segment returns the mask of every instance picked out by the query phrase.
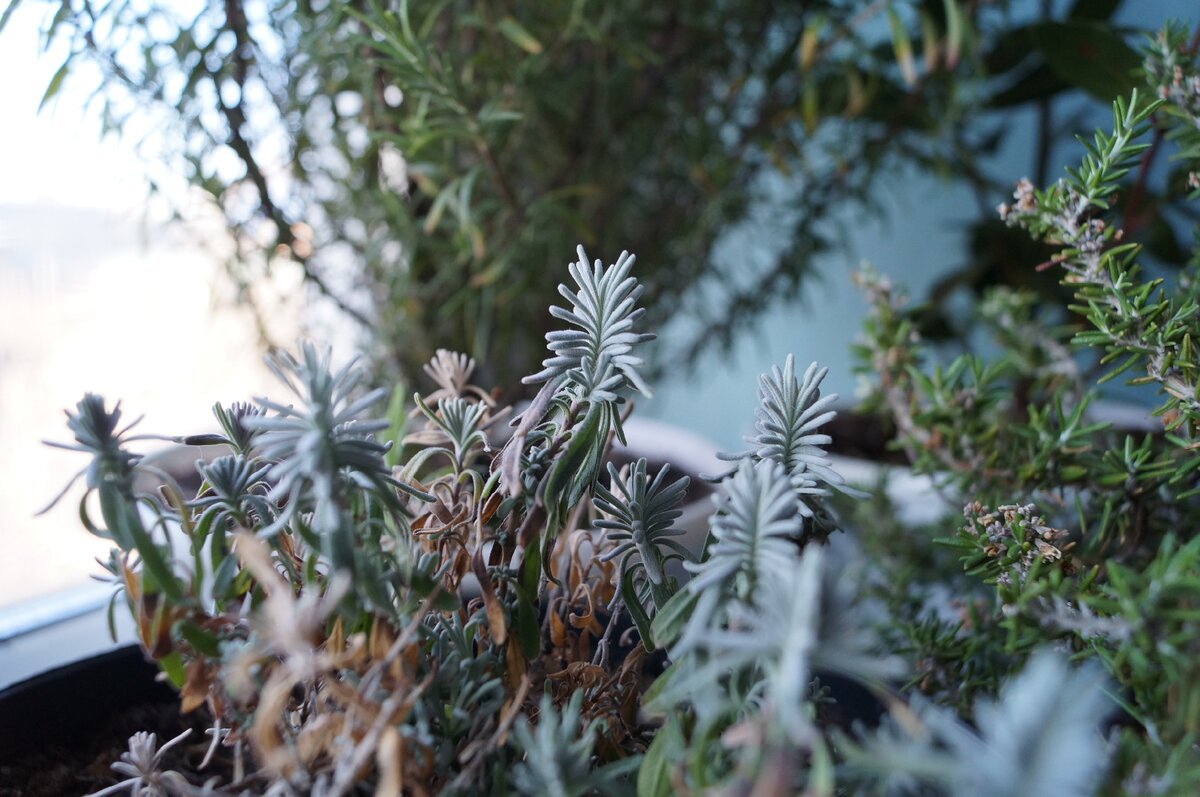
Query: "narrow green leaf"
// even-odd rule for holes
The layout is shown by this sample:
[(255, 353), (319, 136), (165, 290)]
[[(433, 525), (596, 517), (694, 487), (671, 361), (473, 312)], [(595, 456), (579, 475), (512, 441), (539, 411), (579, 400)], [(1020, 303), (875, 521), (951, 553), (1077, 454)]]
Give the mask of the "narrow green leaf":
[(177, 689), (181, 688), (186, 681), (186, 672), (181, 655), (178, 651), (173, 651), (157, 661), (159, 666), (166, 675), (170, 683)]
[(120, 592), (115, 590), (107, 603), (106, 610), (106, 622), (109, 633), (110, 640), (114, 643), (118, 642), (118, 637), (115, 617), (116, 605)]
[(946, 32), (945, 63), (947, 70), (953, 70), (956, 66), (960, 57), (963, 39), (963, 18), (957, 0), (943, 0), (947, 28)]
[(539, 595), (542, 570), (542, 560), (540, 555), (539, 540), (525, 550), (521, 568), (520, 583), (528, 595)]
[(500, 33), (524, 51), (532, 55), (537, 55), (543, 52), (543, 45), (528, 30), (513, 18), (509, 16), (501, 19), (497, 26)]
[(168, 558), (144, 528), (136, 507), (126, 502), (116, 487), (108, 483), (102, 483), (98, 489), (106, 522), (117, 541), (126, 540), (131, 544), (127, 550), (135, 549), (141, 558), (146, 591), (160, 590), (173, 601), (180, 602), (184, 599), (184, 590), (171, 568)]
[(211, 632), (201, 628), (192, 622), (184, 620), (177, 623), (174, 630), (180, 635), (200, 653), (208, 657), (219, 658), (220, 653), (218, 637)]
[(821, 34), (827, 20), (823, 14), (817, 14), (805, 24), (797, 49), (797, 59), (801, 73), (807, 73), (815, 63)]
[(1, 15), (0, 13), (0, 33), (2, 33), (13, 14), (21, 4), (21, 0), (10, 0), (10, 2)]
[(66, 77), (69, 72), (73, 56), (68, 56), (52, 77), (38, 105), (39, 114), (49, 101), (58, 94)]
[(828, 746), (820, 735), (814, 737), (809, 784), (806, 794), (812, 797), (832, 797), (835, 793), (835, 785), (836, 779), (834, 762)]
[(522, 652), (527, 659), (535, 659), (540, 651), (540, 642), (539, 619), (536, 607), (525, 590), (520, 586), (516, 586), (517, 601), (516, 610), (516, 624), (517, 636)]
[(634, 582), (634, 570), (631, 568), (626, 570), (621, 580), (621, 593), (625, 606), (634, 622), (644, 647), (648, 651), (653, 651), (655, 647), (650, 620), (639, 600)]
[(382, 439), (392, 443), (391, 447), (384, 455), (385, 462), (389, 468), (394, 468), (401, 464), (402, 441), (407, 431), (408, 421), (406, 396), (407, 392), (407, 385), (402, 381), (397, 384), (391, 395), (385, 417), (389, 421), (389, 426), (383, 433)]
[(444, 589), (439, 591), (433, 599), (432, 606), (436, 611), (457, 611), (461, 606), (461, 602), (456, 593)]
[[(608, 429), (602, 429), (602, 420), (606, 413), (604, 405), (599, 402), (591, 402), (584, 419), (574, 427), (565, 450), (552, 467), (546, 478), (543, 494), (546, 505), (552, 507), (579, 491), (579, 479), (584, 475), (585, 465), (595, 458), (593, 454), (599, 442), (601, 446)], [(570, 507), (562, 507), (563, 511)]]
[(213, 599), (220, 602), (228, 598), (235, 578), (238, 573), (236, 557), (226, 556), (213, 567), (213, 581), (211, 589)]
[(668, 645), (676, 639), (690, 617), (699, 595), (685, 589), (675, 593), (658, 611), (651, 624), (651, 635), (658, 645)]
[(675, 734), (673, 725), (669, 723), (659, 729), (644, 756), (637, 778), (637, 797), (669, 797), (673, 792), (670, 773), (672, 754), (671, 743)]
[(818, 126), (820, 121), (820, 106), (817, 82), (808, 78), (804, 83), (801, 101), (801, 114), (806, 133), (812, 134)]
[(893, 6), (889, 6), (887, 11), (894, 53), (905, 83), (910, 87), (916, 84), (917, 76), (914, 62), (912, 44), (906, 28), (899, 15)]
[(663, 707), (655, 708), (654, 704), (660, 695), (667, 692), (673, 681), (685, 677), (691, 663), (688, 658), (684, 658), (673, 662), (658, 676), (642, 696), (642, 708), (651, 716), (661, 716)]

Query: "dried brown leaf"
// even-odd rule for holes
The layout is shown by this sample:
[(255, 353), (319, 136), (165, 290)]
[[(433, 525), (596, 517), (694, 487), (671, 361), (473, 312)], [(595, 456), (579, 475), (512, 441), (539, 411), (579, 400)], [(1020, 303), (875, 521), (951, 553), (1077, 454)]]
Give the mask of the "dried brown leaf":
[(560, 615), (557, 611), (552, 611), (549, 616), (550, 620), (550, 630), (551, 642), (556, 649), (560, 649), (565, 648), (567, 641), (566, 626)]
[(265, 769), (286, 777), (299, 767), (300, 763), (291, 747), (286, 744), (280, 726), (290, 699), (294, 681), (286, 672), (276, 670), (261, 691), (248, 737), (259, 761)]
[(345, 727), (346, 715), (340, 713), (325, 713), (309, 718), (297, 735), (296, 744), (296, 754), (305, 767), (312, 768), (322, 756), (331, 758), (336, 754), (337, 744)]
[(473, 571), (478, 580), (488, 622), (488, 627), (493, 643), (497, 645), (504, 645), (507, 639), (507, 627), (503, 607), (500, 600), (495, 591), (495, 586), (484, 562), (481, 548), (477, 547), (472, 558)]
[(505, 646), (506, 660), (506, 670), (507, 680), (510, 685), (519, 683), (522, 679), (526, 677), (527, 665), (525, 659), (520, 650), (520, 646), (515, 644), (510, 644)]
[(345, 637), (343, 619), (339, 616), (335, 620), (329, 635), (327, 643), (327, 650), (337, 658), (339, 658), (345, 653)]
[(496, 512), (503, 501), (502, 494), (498, 492), (494, 492), (484, 504), (480, 510), (479, 517), (480, 524), (489, 522)]
[(208, 696), (216, 675), (213, 668), (202, 659), (194, 659), (187, 664), (185, 681), (180, 690), (181, 713), (187, 714), (204, 704)]
[(375, 618), (372, 623), (368, 638), (368, 653), (371, 658), (377, 661), (385, 659), (391, 646), (395, 642), (395, 638), (386, 624), (381, 618)]
[(403, 746), (403, 739), (395, 727), (389, 726), (382, 732), (376, 751), (376, 764), (380, 775), (376, 788), (375, 797), (401, 797), (404, 783), (403, 772), (404, 767)]
[(576, 629), (583, 629), (590, 628), (594, 626), (599, 627), (595, 620), (595, 611), (590, 592), (585, 589), (579, 591), (577, 597), (582, 597), (586, 606), (584, 611), (578, 611), (578, 600), (576, 602), (568, 616), (568, 621), (571, 626)]

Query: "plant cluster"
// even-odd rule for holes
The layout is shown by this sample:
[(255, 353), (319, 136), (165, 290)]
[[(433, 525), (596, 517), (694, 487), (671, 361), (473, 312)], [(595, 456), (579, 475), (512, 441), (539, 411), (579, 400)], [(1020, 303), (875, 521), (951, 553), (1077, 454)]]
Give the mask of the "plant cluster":
[[(1193, 273), (1200, 262), (1200, 237), (1178, 282), (1170, 284), (1145, 265), (1146, 250), (1123, 235), (1132, 200), (1119, 201), (1123, 189), (1138, 193), (1163, 142), (1178, 143), (1165, 190), (1197, 200), (1200, 141), (1196, 39), (1175, 25), (1145, 43), (1145, 89), (1113, 104), (1113, 129), (1083, 141), (1083, 163), (1044, 190), (1022, 179), (1011, 203), (999, 206), (1001, 218), (1052, 248), (1040, 270), (1056, 269), (1074, 299), (1064, 325), (1025, 293), (995, 288), (975, 310), (996, 341), (986, 351), (943, 360), (922, 338), (919, 323), (890, 282), (871, 272), (859, 276), (872, 310), (860, 354), (873, 383), (869, 402), (894, 425), (897, 443), (951, 504), (964, 505), (964, 521), (952, 537), (889, 525), (864, 525), (866, 546), (886, 574), (887, 588), (878, 590), (896, 621), (890, 643), (917, 665), (908, 682), (933, 705), (963, 709), (998, 690), (1007, 675), (1048, 644), (1107, 673), (1118, 714), (1107, 735), (1105, 794), (1186, 794), (1200, 789), (1200, 670), (1200, 536), (1200, 459), (1197, 455), (1200, 387), (1194, 343), (1200, 330)], [(1133, 387), (1121, 395), (1143, 399), (1155, 391), (1153, 409), (1133, 429), (1110, 422), (1097, 402), (1102, 385), (1123, 375)], [(951, 557), (959, 559), (961, 573), (946, 579)], [(974, 722), (985, 731), (978, 707)]]
[[(1043, 753), (1076, 756), (1074, 768), (1049, 767), (1041, 782), (1078, 790), (1095, 780), (1097, 724), (1109, 708), (1095, 671), (1071, 669), (1060, 655), (1044, 651), (995, 699), (980, 696), (973, 704), (978, 731), (931, 701), (896, 690), (911, 665), (888, 648), (881, 602), (866, 591), (870, 570), (849, 548), (830, 544), (840, 526), (830, 495), (862, 498), (834, 469), (822, 429), (835, 415), (815, 363), (798, 377), (792, 358), (760, 379), (756, 430), (733, 470), (721, 476), (705, 543), (673, 527), (690, 482), (639, 460), (623, 470), (603, 463), (629, 409), (629, 394), (649, 391), (641, 376), (640, 287), (625, 253), (613, 265), (589, 264), (581, 247), (564, 306), (551, 311), (567, 326), (546, 336), (551, 355), (529, 380), (543, 386), (503, 435), (497, 423), (507, 414), (494, 397), (470, 384), (474, 361), (442, 351), (426, 368), (438, 389), (383, 421), (362, 418), (385, 394), (358, 390), (363, 373), (352, 365), (337, 369), (313, 345), (271, 363), (296, 402), (215, 407), (221, 432), (183, 440), (226, 447), (231, 453), (196, 466), (204, 481), (193, 498), (168, 482), (157, 497), (136, 495), (133, 479), (142, 462), (127, 450), (118, 410), (89, 394), (69, 417), (77, 449), (93, 455), (80, 514), (88, 528), (116, 545), (107, 566), (134, 617), (140, 642), (180, 691), (182, 711), (206, 710), (213, 720), (204, 761), (223, 761), (227, 779), (158, 771), (153, 738), (138, 736), (116, 769), (127, 778), (110, 787), (159, 794), (585, 794), (834, 793), (836, 789), (878, 790), (899, 783), (963, 791), (997, 784), (974, 763), (984, 757), (1010, 779), (996, 794), (1026, 793), (1010, 774), (1023, 766), (1024, 732), (1051, 724), (1062, 733), (1041, 743)], [(1048, 547), (1061, 539), (1023, 508), (1005, 508), (1004, 520), (978, 519), (995, 546), (1018, 545), (1031, 526)], [(895, 718), (869, 732), (839, 705), (858, 693)], [(996, 554), (1020, 573), (1015, 589), (1037, 579), (1039, 557), (1061, 560), (1065, 546), (1022, 558)], [(1029, 692), (1072, 701), (1068, 711)], [(97, 496), (102, 523), (93, 522), (90, 495)], [(392, 467), (385, 460), (393, 441), (401, 453)]]

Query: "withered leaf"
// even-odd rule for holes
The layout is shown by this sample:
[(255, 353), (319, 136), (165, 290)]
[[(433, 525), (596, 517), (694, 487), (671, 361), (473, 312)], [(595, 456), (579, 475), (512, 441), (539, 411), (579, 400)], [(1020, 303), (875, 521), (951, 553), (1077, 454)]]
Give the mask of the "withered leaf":
[(181, 707), (181, 713), (187, 714), (204, 704), (214, 679), (215, 672), (201, 659), (194, 659), (186, 666), (186, 679), (180, 691)]
[(477, 547), (472, 558), (473, 571), (478, 580), (485, 607), (489, 631), (495, 645), (504, 645), (507, 639), (507, 627), (503, 607), (495, 590), (495, 586), (484, 561), (481, 548)]

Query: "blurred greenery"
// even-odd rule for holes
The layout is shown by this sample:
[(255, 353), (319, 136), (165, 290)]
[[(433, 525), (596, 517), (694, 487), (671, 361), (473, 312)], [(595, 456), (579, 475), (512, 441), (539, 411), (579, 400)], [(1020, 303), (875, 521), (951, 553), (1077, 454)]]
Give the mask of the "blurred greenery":
[[(178, 3), (64, 0), (49, 3), (45, 40), (70, 42), (70, 54), (45, 91), (50, 100), (83, 60), (101, 67), (95, 95), (108, 129), (140, 135), (146, 156), (159, 159), (222, 212), (228, 235), (228, 270), (249, 302), (256, 282), (274, 269), (294, 268), (359, 324), (380, 378), (414, 378), (439, 345), (465, 351), (487, 364), (485, 384), (537, 370), (559, 273), (579, 242), (610, 263), (622, 246), (637, 254), (649, 326), (660, 327), (675, 314), (696, 320), (661, 346), (658, 363), (691, 364), (705, 351), (725, 348), (766, 308), (800, 294), (820, 254), (843, 249), (850, 223), (877, 209), (879, 177), (900, 167), (916, 167), (972, 186), (980, 215), (964, 263), (934, 294), (940, 300), (962, 284), (978, 290), (997, 282), (1032, 283), (1051, 296), (1057, 287), (1010, 258), (1013, 247), (1030, 248), (993, 222), (995, 200), (1012, 176), (996, 181), (983, 168), (1025, 108), (1037, 113), (1036, 161), (1042, 179), (1053, 144), (1071, 127), (1059, 106), (1079, 107), (1078, 87), (1106, 101), (1127, 89), (1137, 57), (1111, 19), (1121, 2), (1080, 0), (1056, 17), (1050, 4), (964, 0), (633, 2), (459, 0), (419, 3), (297, 1)], [(1184, 255), (1159, 217), (1160, 197), (1143, 196), (1144, 230), (1167, 261)], [(720, 252), (722, 236), (739, 227), (764, 231), (761, 252)], [(955, 332), (938, 304), (929, 313), (929, 331)]]

